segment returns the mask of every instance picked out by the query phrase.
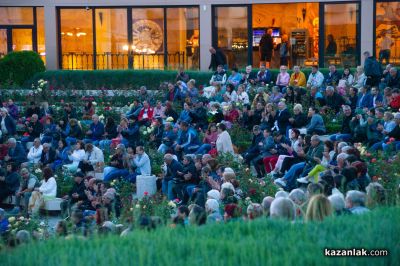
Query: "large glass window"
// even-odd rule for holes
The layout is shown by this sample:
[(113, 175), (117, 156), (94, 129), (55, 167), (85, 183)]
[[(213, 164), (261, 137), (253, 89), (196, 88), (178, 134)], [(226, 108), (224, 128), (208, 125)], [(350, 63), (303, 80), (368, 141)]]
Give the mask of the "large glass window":
[(61, 9), (60, 12), (61, 40), (62, 62), (62, 69), (93, 69), (93, 38), (92, 15), (92, 9), (87, 10), (83, 8), (84, 9)]
[(379, 0), (376, 4), (376, 53), (377, 57), (381, 62), (385, 64), (389, 63), (396, 64), (400, 64), (400, 2), (396, 1), (390, 2), (379, 2)]
[(273, 49), (271, 60), (271, 68), (280, 68), (280, 52), (278, 49), (283, 40), (288, 42), (289, 50), (287, 57), (289, 65), (315, 65), (318, 61), (319, 18), (319, 3), (286, 3), (284, 4), (257, 4), (252, 6), (253, 48), (253, 66), (258, 67), (260, 63), (259, 44), (261, 38), (267, 29), (271, 29), (275, 49)]
[(46, 56), (45, 49), (45, 36), (44, 9), (43, 7), (38, 7), (37, 9), (36, 7), (37, 17), (37, 50), (43, 61), (45, 62), (45, 54)]
[(325, 14), (324, 18), (325, 22), (324, 51), (324, 63), (325, 67), (332, 64), (342, 66), (351, 66), (353, 67), (357, 65), (358, 60), (357, 39), (358, 39), (357, 32), (357, 24), (359, 24), (359, 4), (355, 3), (350, 3), (346, 4), (325, 4), (324, 10)]
[(215, 23), (217, 35), (214, 41), (218, 47), (224, 52), (227, 57), (228, 65), (229, 67), (236, 66), (241, 69), (246, 66), (248, 62), (248, 36), (247, 7), (215, 7)]
[(127, 26), (127, 9), (96, 9), (96, 63), (97, 69), (123, 69), (128, 68), (128, 50), (129, 50)]
[(32, 50), (32, 29), (18, 29), (14, 28), (13, 30), (12, 28), (12, 50), (15, 51), (28, 51)]
[(132, 38), (133, 42), (131, 46), (133, 54), (133, 69), (164, 69), (164, 8), (142, 8), (140, 9), (132, 9)]
[[(175, 68), (182, 66), (187, 69), (199, 69), (199, 8), (195, 7), (186, 8), (172, 7), (148, 8), (121, 8), (95, 8), (91, 9), (77, 8), (61, 8), (59, 12), (61, 48), (60, 60), (62, 69), (125, 69), (131, 67), (135, 69), (154, 69)], [(40, 46), (40, 36), (38, 40)]]
[(0, 58), (4, 57), (7, 53), (8, 52), (7, 41), (7, 30), (5, 29), (0, 29)]
[(33, 25), (33, 8), (29, 7), (1, 7), (0, 10), (0, 25)]
[(168, 67), (175, 69), (180, 66), (190, 69), (199, 69), (199, 8), (167, 8), (167, 33), (168, 31), (167, 39), (168, 61)]

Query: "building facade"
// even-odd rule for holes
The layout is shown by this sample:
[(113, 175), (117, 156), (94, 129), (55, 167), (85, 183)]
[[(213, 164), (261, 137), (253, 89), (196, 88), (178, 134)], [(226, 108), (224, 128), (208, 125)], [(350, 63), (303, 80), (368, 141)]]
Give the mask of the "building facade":
[[(271, 29), (275, 46), (287, 39), (290, 45), (289, 59), (290, 65), (312, 65), (317, 64), (323, 67), (331, 64), (354, 67), (360, 64), (362, 60), (361, 55), (363, 51), (371, 51), (384, 62), (400, 63), (400, 2), (385, 0), (340, 1), (286, 0), (282, 1), (262, 0), (201, 0), (197, 1), (139, 0), (135, 1), (123, 0), (114, 1), (100, 0), (0, 0), (0, 56), (17, 50), (33, 50), (38, 52), (46, 63), (47, 69), (172, 69), (182, 66), (187, 69), (196, 69), (207, 70), (210, 62), (209, 46), (220, 47), (227, 56), (228, 65), (242, 68), (247, 65), (258, 66), (260, 61), (258, 50), (259, 41), (262, 35), (267, 29)], [(279, 67), (279, 49), (275, 49), (271, 64), (273, 68)]]

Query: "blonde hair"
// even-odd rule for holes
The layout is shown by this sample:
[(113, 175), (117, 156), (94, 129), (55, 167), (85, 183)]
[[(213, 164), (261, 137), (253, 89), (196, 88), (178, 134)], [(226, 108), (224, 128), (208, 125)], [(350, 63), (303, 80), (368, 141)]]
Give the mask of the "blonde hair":
[(297, 110), (296, 109), (300, 111), (301, 112), (303, 112), (303, 108), (301, 104), (296, 104), (293, 108), (293, 110)]
[(311, 198), (307, 208), (305, 220), (308, 221), (321, 221), (325, 219), (325, 217), (332, 215), (333, 211), (332, 206), (329, 200), (326, 196), (322, 194), (317, 194), (319, 195), (316, 195)]
[(223, 178), (226, 182), (230, 182), (232, 180), (236, 179), (236, 174), (234, 173), (228, 172), (224, 172), (223, 174)]

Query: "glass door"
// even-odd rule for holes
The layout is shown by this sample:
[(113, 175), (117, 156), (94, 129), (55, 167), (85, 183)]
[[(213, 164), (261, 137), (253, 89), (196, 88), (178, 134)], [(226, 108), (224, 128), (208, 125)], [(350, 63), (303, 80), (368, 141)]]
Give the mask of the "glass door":
[(24, 29), (26, 28), (21, 29), (13, 28), (12, 31), (12, 50), (15, 51), (29, 51), (33, 50), (33, 40), (32, 29)]

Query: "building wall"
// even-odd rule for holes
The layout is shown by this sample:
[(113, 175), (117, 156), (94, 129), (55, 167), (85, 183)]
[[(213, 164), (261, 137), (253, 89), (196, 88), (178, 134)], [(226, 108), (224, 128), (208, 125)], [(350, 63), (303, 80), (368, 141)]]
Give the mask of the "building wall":
[[(338, 2), (335, 0), (327, 0), (323, 1), (309, 0), (286, 0), (282, 1), (270, 0), (252, 0), (248, 1), (240, 0), (204, 0), (198, 1), (176, 0), (138, 0), (134, 1), (128, 0), (118, 0), (116, 1), (102, 0), (32, 0), (28, 1), (24, 0), (2, 0), (0, 6), (44, 6), (45, 26), (46, 62), (48, 69), (57, 69), (59, 64), (58, 62), (57, 31), (56, 7), (69, 6), (149, 6), (172, 6), (198, 5), (200, 9), (200, 70), (207, 70), (210, 59), (209, 48), (212, 44), (212, 5), (258, 4), (273, 3), (290, 3), (313, 2)], [(373, 25), (373, 10), (374, 0), (363, 0), (361, 3), (361, 51), (373, 51), (373, 36), (374, 32)], [(352, 2), (349, 0), (339, 1), (342, 2)]]

